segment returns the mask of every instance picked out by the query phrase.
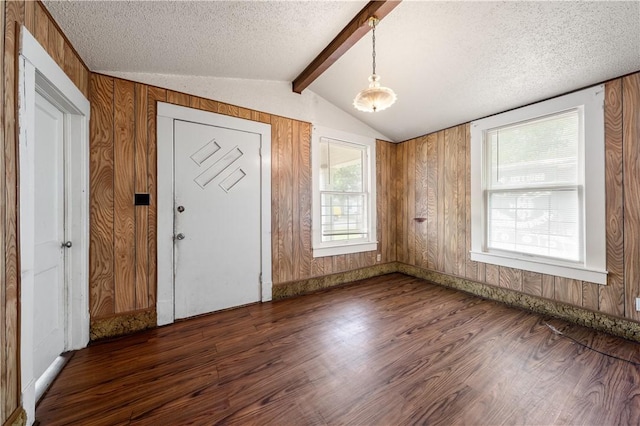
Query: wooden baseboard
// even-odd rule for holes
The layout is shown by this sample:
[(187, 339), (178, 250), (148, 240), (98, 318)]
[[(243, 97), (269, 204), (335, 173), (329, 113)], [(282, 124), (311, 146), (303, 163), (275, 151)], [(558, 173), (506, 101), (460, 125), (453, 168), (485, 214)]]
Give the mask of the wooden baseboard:
[(640, 324), (630, 320), (601, 313), (543, 298), (526, 294), (513, 290), (484, 284), (458, 277), (420, 268), (402, 263), (398, 263), (398, 272), (427, 280), (444, 286), (453, 288), (485, 298), (530, 311), (562, 319), (576, 324), (585, 326), (630, 340), (640, 342)]
[(25, 410), (20, 406), (8, 417), (3, 426), (23, 426), (26, 424), (27, 418)]
[(279, 300), (295, 296), (311, 293), (316, 291), (333, 287), (368, 278), (387, 274), (397, 272), (398, 266), (396, 262), (392, 262), (354, 270), (323, 276), (277, 284), (273, 284), (273, 292), (272, 296), (273, 300)]
[(128, 334), (157, 326), (157, 314), (155, 308), (131, 313), (127, 313), (122, 315), (117, 315), (106, 318), (92, 319), (90, 326), (90, 340), (93, 341), (100, 339), (119, 336)]

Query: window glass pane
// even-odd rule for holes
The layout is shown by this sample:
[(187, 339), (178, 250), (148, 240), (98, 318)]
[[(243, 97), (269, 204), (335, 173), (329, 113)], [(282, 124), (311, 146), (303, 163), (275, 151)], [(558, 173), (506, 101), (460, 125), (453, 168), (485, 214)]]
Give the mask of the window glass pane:
[(516, 190), (508, 191), (490, 191), (488, 198), (488, 248), (504, 250), (575, 261), (581, 261), (582, 243), (580, 232), (580, 220), (581, 214), (578, 188), (570, 189), (539, 191)]
[(489, 169), (490, 175), (488, 184), (492, 188), (571, 184), (575, 185), (579, 183), (578, 175), (579, 147), (579, 112), (578, 109), (518, 124), (490, 130), (486, 133), (487, 147), (490, 151), (488, 158), (490, 162)]
[(321, 191), (352, 192), (364, 192), (364, 187), (363, 179), (364, 175), (365, 147), (359, 147), (325, 138), (321, 138), (320, 143), (320, 170), (319, 179)]
[(367, 198), (367, 194), (353, 194), (333, 193), (321, 192), (321, 209), (322, 213), (321, 222), (322, 241), (354, 240), (367, 238), (367, 211), (366, 213)]

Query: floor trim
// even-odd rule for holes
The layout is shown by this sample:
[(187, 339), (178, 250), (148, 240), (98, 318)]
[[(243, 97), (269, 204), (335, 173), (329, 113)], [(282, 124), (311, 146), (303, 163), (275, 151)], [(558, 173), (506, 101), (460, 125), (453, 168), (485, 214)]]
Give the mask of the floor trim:
[(112, 316), (105, 318), (96, 319), (91, 321), (90, 332), (90, 337), (91, 341), (105, 338), (121, 336), (150, 328), (155, 328), (157, 325), (157, 314), (155, 308), (146, 310)]

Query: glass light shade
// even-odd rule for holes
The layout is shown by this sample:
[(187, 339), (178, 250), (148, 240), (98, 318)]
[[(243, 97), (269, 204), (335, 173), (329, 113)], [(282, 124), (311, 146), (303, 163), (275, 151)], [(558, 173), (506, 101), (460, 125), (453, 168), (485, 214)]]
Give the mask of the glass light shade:
[(372, 74), (369, 78), (369, 87), (359, 92), (355, 98), (353, 104), (356, 109), (366, 112), (374, 112), (381, 111), (391, 106), (396, 101), (397, 97), (391, 88), (381, 87), (379, 82), (380, 78), (377, 74)]

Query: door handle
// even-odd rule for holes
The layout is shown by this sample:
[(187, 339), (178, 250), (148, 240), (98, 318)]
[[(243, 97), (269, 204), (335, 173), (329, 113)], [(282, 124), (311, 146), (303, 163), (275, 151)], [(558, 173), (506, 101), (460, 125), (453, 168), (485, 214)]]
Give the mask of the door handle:
[(65, 241), (67, 242), (63, 242), (61, 245), (62, 248), (71, 248), (72, 246), (72, 242), (70, 241)]
[(185, 237), (183, 233), (178, 233), (175, 238), (178, 240), (183, 240)]

